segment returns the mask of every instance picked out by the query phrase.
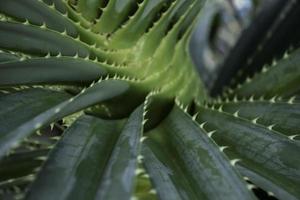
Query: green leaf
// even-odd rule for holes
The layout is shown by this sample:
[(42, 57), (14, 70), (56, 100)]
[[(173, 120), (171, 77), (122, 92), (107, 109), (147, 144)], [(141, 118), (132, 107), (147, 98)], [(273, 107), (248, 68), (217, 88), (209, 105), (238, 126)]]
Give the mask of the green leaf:
[(17, 19), (18, 20), (23, 21), (28, 20), (32, 24), (40, 26), (44, 24), (48, 27), (47, 28), (55, 30), (59, 32), (64, 32), (65, 30), (67, 34), (73, 37), (77, 37), (78, 34), (77, 29), (68, 19), (64, 17), (53, 9), (50, 9), (47, 4), (43, 3), (42, 1), (32, 0), (26, 0), (26, 4), (22, 1), (16, 0), (1, 0), (0, 5), (0, 12), (6, 15)]
[(31, 174), (34, 170), (35, 169), (41, 165), (42, 161), (43, 160), (39, 160), (39, 157), (46, 156), (49, 150), (50, 149), (38, 149), (40, 150), (35, 150), (26, 152), (18, 153), (13, 154), (6, 157), (2, 160), (0, 162), (0, 182), (3, 181), (20, 177), (25, 176)]
[(144, 50), (136, 53), (141, 54), (143, 58), (146, 58), (152, 55), (160, 44), (168, 30), (172, 24), (172, 19), (177, 18), (182, 15), (184, 14), (185, 9), (189, 6), (190, 2), (186, 0), (177, 0), (176, 2), (170, 5), (170, 6), (164, 14), (156, 21), (146, 34), (145, 33), (141, 39), (143, 49)]
[(185, 113), (176, 106), (165, 120), (161, 126), (148, 134), (150, 138), (146, 140), (143, 148), (144, 164), (156, 189), (160, 199), (238, 199), (254, 199), (252, 193), (247, 189), (246, 184), (233, 168), (230, 162), (215, 143), (208, 137), (203, 129)]
[[(10, 108), (9, 105), (16, 106), (4, 98), (5, 104), (0, 104), (5, 109), (1, 109), (1, 116), (4, 121), (7, 115), (9, 111), (13, 119), (17, 115), (25, 111), (31, 113), (31, 118), (26, 117), (22, 116), (22, 120), (19, 120), (19, 124), (15, 125), (13, 121), (11, 123), (7, 123), (10, 128), (6, 131), (2, 132), (0, 136), (0, 158), (11, 148), (17, 145), (21, 139), (26, 137), (43, 126), (47, 125), (54, 121), (56, 121), (66, 116), (74, 113), (100, 102), (113, 98), (122, 94), (130, 87), (125, 81), (113, 80), (107, 80), (105, 81), (96, 83), (91, 87), (84, 90), (76, 96), (68, 100), (53, 105), (47, 108), (41, 108), (35, 104), (36, 105), (31, 105), (43, 113), (33, 113), (25, 109), (27, 108), (22, 105), (22, 101), (18, 103), (20, 111), (12, 113), (11, 114), (11, 110), (5, 108)], [(43, 103), (47, 104), (47, 98)]]
[(282, 59), (276, 63), (274, 63), (272, 67), (268, 68), (261, 73), (257, 74), (250, 82), (247, 82), (239, 88), (235, 90), (234, 94), (236, 94), (242, 97), (249, 97), (253, 95), (257, 97), (264, 96), (268, 98), (272, 98), (274, 96), (290, 96), (295, 94), (299, 90), (300, 80), (300, 73), (299, 66), (300, 60), (300, 48), (291, 54), (286, 56)]
[[(251, 180), (251, 182), (260, 187), (264, 190), (267, 191), (270, 195), (272, 194), (277, 197), (276, 198), (284, 200), (286, 199), (291, 200), (297, 200), (300, 198), (297, 198), (291, 194), (289, 193), (284, 189), (283, 189), (281, 185), (277, 185), (277, 184), (269, 180), (263, 176), (256, 172), (248, 169), (238, 163), (237, 162), (236, 167), (243, 176), (246, 177)], [(271, 191), (276, 191), (274, 192), (269, 192)]]
[(36, 116), (56, 105), (66, 100), (71, 97), (71, 96), (63, 92), (58, 92), (50, 90), (37, 88), (32, 88), (30, 89), (26, 89), (13, 93), (3, 95), (5, 96), (0, 96), (0, 125), (1, 123), (0, 130), (0, 138), (17, 127), (22, 125), (25, 122), (32, 119)]
[(141, 105), (129, 118), (123, 130), (121, 130), (122, 121), (104, 120), (90, 116), (83, 116), (76, 121), (66, 132), (61, 140), (54, 149), (28, 194), (27, 199), (68, 199), (125, 199), (130, 199), (133, 190), (135, 175), (135, 170), (137, 166), (137, 158), (139, 150), (140, 139), (142, 131), (143, 115), (143, 108)]
[(127, 122), (114, 148), (107, 164), (105, 172), (102, 178), (102, 183), (97, 193), (97, 198), (102, 199), (130, 199), (133, 192), (134, 180), (135, 175), (135, 171), (137, 167), (137, 158), (139, 154), (140, 146), (140, 140), (143, 130), (143, 119), (144, 111), (143, 106), (140, 106), (132, 113)]
[(7, 22), (0, 22), (0, 46), (1, 48), (15, 51), (19, 51), (30, 54), (44, 56), (49, 53), (52, 55), (58, 55), (73, 56), (77, 55), (80, 57), (85, 57), (94, 55), (90, 51), (87, 45), (74, 40), (74, 39), (61, 33), (49, 30), (49, 29), (31, 25), (29, 24), (26, 25), (17, 23)]
[(78, 23), (78, 18), (81, 19), (81, 15), (71, 11), (69, 7), (68, 3), (60, 0), (45, 0), (41, 1), (33, 0), (27, 0), (25, 4), (23, 1), (13, 0), (4, 0), (0, 2), (0, 11), (6, 15), (12, 17), (14, 20), (22, 22), (26, 21), (30, 24), (38, 26), (45, 29), (50, 29), (60, 33), (66, 36), (70, 36), (75, 39), (79, 39), (89, 44), (94, 45), (96, 41), (98, 44), (103, 44), (103, 38), (101, 38), (97, 35), (87, 30)]
[(104, 2), (104, 0), (79, 0), (77, 4), (78, 11), (84, 16), (87, 20), (92, 21), (96, 19), (100, 16), (101, 12), (101, 8)]
[[(120, 28), (114, 32), (111, 39), (112, 39), (112, 45), (116, 44), (122, 48), (127, 47), (127, 48), (134, 44), (144, 33), (151, 23), (153, 19), (166, 2), (167, 1), (153, 0), (144, 0), (139, 6), (139, 8), (133, 16)], [(126, 40), (123, 39), (126, 38)]]
[(73, 84), (76, 83), (87, 83), (98, 79), (102, 76), (106, 74), (106, 70), (105, 70), (97, 63), (91, 61), (66, 57), (57, 58), (44, 58), (30, 59), (22, 61), (16, 61), (12, 62), (0, 63), (0, 85), (32, 84), (55, 83)]
[(224, 111), (233, 114), (237, 112), (240, 117), (245, 118), (249, 120), (253, 120), (257, 123), (267, 126), (272, 126), (272, 130), (273, 129), (285, 135), (290, 136), (299, 134), (300, 105), (299, 103), (293, 103), (292, 98), (289, 102), (274, 101), (264, 100), (252, 100), (232, 102), (222, 103), (221, 105)]
[[(231, 159), (238, 158), (243, 160), (239, 164), (243, 167), (263, 177), (284, 190), (292, 196), (296, 198), (300, 198), (299, 183), (300, 185), (300, 159), (299, 155), (300, 149), (300, 143), (289, 138), (267, 127), (255, 123), (249, 120), (241, 118), (236, 114), (234, 115), (217, 110), (214, 110), (200, 107), (197, 119), (200, 122), (208, 122), (205, 126), (206, 130), (216, 130), (216, 132), (213, 136), (213, 139), (220, 145), (225, 145), (229, 147), (226, 151), (227, 154)], [(276, 195), (277, 191), (270, 191)], [(264, 189), (264, 184), (260, 186)]]
[(126, 19), (132, 8), (136, 2), (137, 1), (131, 0), (110, 0), (104, 10), (101, 16), (101, 20), (97, 20), (97, 22), (94, 26), (94, 30), (97, 32), (104, 33), (110, 33), (116, 30)]
[(19, 59), (19, 57), (13, 54), (4, 52), (3, 53), (0, 49), (0, 64), (4, 62), (15, 61)]

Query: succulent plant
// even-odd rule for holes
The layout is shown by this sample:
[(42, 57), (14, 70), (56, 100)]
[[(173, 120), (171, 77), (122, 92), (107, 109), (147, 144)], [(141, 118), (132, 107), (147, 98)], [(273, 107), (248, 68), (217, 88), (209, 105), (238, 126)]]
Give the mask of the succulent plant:
[[(30, 199), (160, 199), (164, 200), (187, 199), (256, 199), (253, 190), (257, 187), (280, 199), (300, 199), (300, 144), (298, 139), (300, 116), (299, 88), (300, 82), (300, 49), (288, 50), (283, 56), (235, 88), (230, 89), (217, 99), (209, 96), (189, 56), (188, 44), (191, 34), (205, 3), (201, 0), (28, 0), (0, 0), (0, 186), (1, 198)], [(61, 136), (53, 132), (63, 132)]]

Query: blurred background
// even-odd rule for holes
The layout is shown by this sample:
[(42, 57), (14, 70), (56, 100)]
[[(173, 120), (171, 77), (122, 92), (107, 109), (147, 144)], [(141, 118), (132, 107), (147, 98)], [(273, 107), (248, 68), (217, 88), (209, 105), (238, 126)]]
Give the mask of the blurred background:
[[(258, 71), (266, 64), (270, 64), (275, 60), (281, 57), (287, 49), (291, 49), (299, 47), (300, 35), (300, 1), (296, 0), (210, 0), (204, 5), (209, 9), (204, 9), (200, 16), (190, 44), (190, 52), (200, 74), (212, 96), (217, 96), (227, 87), (233, 88), (247, 78), (253, 76), (254, 73)], [(232, 79), (233, 75), (237, 77)]]

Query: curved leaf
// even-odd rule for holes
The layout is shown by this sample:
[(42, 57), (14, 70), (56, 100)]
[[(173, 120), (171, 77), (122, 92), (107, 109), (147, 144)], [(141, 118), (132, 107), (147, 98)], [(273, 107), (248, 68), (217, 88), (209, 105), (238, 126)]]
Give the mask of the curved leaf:
[(91, 53), (87, 46), (76, 41), (72, 38), (57, 32), (44, 28), (44, 29), (37, 26), (29, 25), (24, 25), (19, 23), (5, 22), (0, 22), (0, 47), (5, 49), (24, 52), (25, 53), (44, 56), (49, 53), (52, 55), (57, 55), (59, 54), (67, 56), (73, 56), (77, 55), (80, 57), (84, 57), (90, 56)]
[[(277, 185), (277, 184), (269, 180), (265, 177), (260, 174), (255, 172), (255, 171), (250, 170), (245, 167), (244, 167), (238, 163), (236, 165), (236, 169), (238, 169), (241, 174), (251, 180), (251, 182), (260, 187), (267, 192), (268, 190), (270, 195), (271, 194), (275, 195), (279, 199), (297, 200), (298, 198), (289, 193), (284, 189), (283, 189), (281, 185)], [(269, 191), (273, 191), (274, 192), (271, 192)]]
[(26, 2), (17, 0), (0, 0), (0, 12), (17, 19), (23, 21), (28, 20), (32, 24), (40, 26), (44, 24), (48, 27), (47, 28), (55, 30), (59, 32), (65, 32), (73, 37), (77, 37), (78, 33), (76, 28), (68, 19), (57, 13), (54, 9), (52, 10), (44, 3), (42, 1), (32, 0), (26, 0)]
[[(290, 139), (275, 131), (271, 128), (265, 127), (254, 122), (238, 117), (238, 115), (234, 115), (217, 110), (213, 110), (200, 107), (197, 119), (200, 122), (208, 122), (205, 126), (207, 130), (216, 130), (217, 132), (213, 135), (213, 139), (216, 140), (219, 145), (225, 145), (229, 147), (226, 151), (227, 155), (232, 158), (242, 158), (240, 165), (258, 174), (268, 180), (279, 186), (292, 196), (299, 199), (300, 195), (299, 187), (300, 181), (300, 158), (298, 154), (300, 151), (300, 143)], [(271, 192), (276, 193), (276, 191), (272, 191)]]
[[(112, 80), (106, 80), (108, 81), (99, 82), (79, 94), (73, 98), (62, 102), (54, 104), (47, 109), (43, 108), (44, 109), (39, 108), (42, 113), (38, 113), (32, 114), (31, 118), (25, 117), (19, 122), (18, 126), (14, 126), (14, 123), (10, 123), (9, 125), (12, 129), (2, 132), (0, 136), (0, 157), (2, 157), (5, 153), (7, 151), (14, 146), (16, 146), (21, 139), (29, 135), (36, 130), (40, 129), (43, 126), (49, 124), (54, 121), (58, 120), (66, 116), (79, 111), (102, 101), (108, 100), (125, 92), (130, 86), (124, 81)], [(8, 111), (6, 108), (0, 111), (4, 114), (0, 116), (4, 118)], [(27, 108), (23, 108), (22, 102), (19, 104), (21, 107), (19, 112), (16, 112), (19, 114)], [(2, 106), (14, 105), (10, 102)], [(38, 108), (37, 104), (33, 106)], [(14, 112), (11, 116), (15, 116)]]
[(40, 114), (44, 111), (66, 100), (71, 97), (71, 96), (63, 92), (58, 92), (50, 90), (43, 89), (37, 88), (32, 88), (30, 89), (26, 89), (16, 92), (3, 95), (5, 96), (0, 96), (0, 139), (6, 134), (11, 131), (15, 128), (22, 125), (25, 121), (33, 119), (36, 116)]
[(36, 150), (25, 152), (13, 154), (7, 157), (0, 161), (0, 182), (3, 181), (12, 179), (25, 176), (31, 174), (34, 170), (35, 169), (41, 165), (42, 161), (37, 158), (47, 155), (49, 149), (38, 149), (40, 150)]
[(76, 121), (66, 132), (63, 138), (57, 145), (37, 178), (28, 194), (27, 199), (35, 199), (40, 198), (45, 199), (112, 199), (130, 199), (133, 190), (135, 174), (135, 170), (137, 165), (137, 158), (139, 150), (140, 137), (142, 132), (143, 112), (143, 107), (139, 107), (130, 117), (123, 130), (121, 130), (122, 121), (108, 121), (90, 116), (83, 116)]
[(273, 129), (288, 136), (291, 136), (299, 134), (300, 105), (299, 103), (293, 103), (292, 98), (289, 102), (274, 101), (262, 100), (253, 100), (232, 102), (222, 103), (221, 105), (224, 111), (233, 114), (237, 112), (240, 117), (246, 118), (249, 120), (255, 120), (259, 124), (267, 126), (272, 126), (272, 130)]
[(287, 53), (284, 58), (276, 63), (274, 63), (272, 67), (263, 69), (262, 73), (257, 74), (250, 82), (247, 82), (239, 88), (234, 91), (234, 93), (242, 97), (249, 97), (253, 95), (257, 97), (264, 96), (270, 98), (274, 96), (290, 96), (295, 94), (295, 92), (298, 92), (300, 83), (300, 72), (299, 68), (300, 64), (300, 48), (289, 55)]
[(97, 22), (94, 26), (94, 30), (97, 32), (104, 33), (110, 33), (114, 31), (120, 26), (120, 24), (124, 22), (131, 10), (131, 8), (135, 3), (136, 5), (136, 1), (132, 0), (110, 0), (107, 5), (104, 9), (104, 11), (101, 16), (101, 20), (97, 20)]
[(145, 141), (146, 145), (143, 148), (144, 163), (147, 170), (161, 199), (251, 199), (255, 198), (247, 188), (245, 183), (232, 167), (230, 162), (215, 143), (208, 137), (203, 129), (186, 114), (177, 107), (175, 107), (159, 129), (153, 132), (148, 134), (150, 138)]
[(78, 11), (87, 19), (90, 21), (92, 21), (98, 18), (101, 13), (101, 8), (104, 3), (104, 0), (79, 0), (77, 4)]
[(44, 58), (30, 59), (23, 61), (8, 62), (4, 63), (0, 63), (0, 85), (32, 84), (53, 83), (65, 83), (69, 84), (76, 83), (85, 83), (93, 81), (106, 74), (106, 70), (104, 69), (98, 64), (94, 62), (86, 60), (67, 57), (55, 58)]

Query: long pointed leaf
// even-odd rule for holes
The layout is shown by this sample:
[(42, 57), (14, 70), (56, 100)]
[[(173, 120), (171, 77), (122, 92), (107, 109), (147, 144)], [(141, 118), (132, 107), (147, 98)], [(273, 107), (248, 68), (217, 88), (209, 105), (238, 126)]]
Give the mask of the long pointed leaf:
[(135, 171), (137, 167), (137, 158), (139, 153), (140, 147), (140, 139), (142, 134), (143, 128), (143, 106), (141, 106), (132, 113), (127, 122), (116, 144), (112, 153), (109, 161), (107, 165), (105, 173), (102, 179), (102, 183), (97, 193), (97, 199), (130, 199), (133, 192), (134, 180), (135, 175)]
[(41, 149), (39, 150), (35, 150), (21, 153), (17, 153), (9, 156), (0, 161), (0, 182), (3, 181), (20, 177), (31, 174), (35, 168), (41, 165), (42, 161), (37, 158), (40, 157), (47, 155), (49, 149)]
[(49, 53), (52, 55), (57, 55), (60, 53), (67, 56), (73, 56), (77, 55), (84, 58), (92, 54), (87, 46), (80, 43), (76, 41), (72, 38), (62, 34), (45, 28), (43, 29), (37, 26), (27, 25), (17, 23), (7, 22), (0, 22), (0, 47), (6, 49), (15, 51), (19, 51), (30, 54), (39, 55), (43, 56)]
[(107, 121), (97, 118), (89, 116), (84, 116), (77, 120), (67, 131), (62, 139), (55, 148), (38, 177), (28, 195), (26, 199), (35, 199), (40, 198), (45, 199), (71, 199), (109, 199), (113, 200), (124, 199), (130, 199), (133, 190), (135, 174), (135, 170), (137, 166), (137, 159), (142, 128), (143, 116), (143, 107), (139, 107), (130, 117), (122, 132), (121, 129), (122, 121)]
[[(240, 158), (243, 160), (238, 164), (258, 174), (279, 186), (292, 196), (296, 198), (300, 198), (299, 183), (300, 185), (300, 159), (299, 155), (300, 149), (300, 144), (296, 141), (292, 140), (277, 132), (272, 130), (272, 128), (265, 127), (249, 120), (238, 117), (238, 115), (234, 115), (216, 110), (204, 108), (200, 108), (197, 121), (202, 122), (207, 122), (206, 129), (213, 130), (217, 130), (213, 137), (219, 145), (224, 145), (229, 147), (226, 151), (227, 155), (233, 158)], [(278, 191), (270, 191), (275, 194)]]
[(283, 59), (274, 64), (274, 65), (262, 73), (258, 74), (249, 82), (247, 82), (235, 91), (234, 93), (242, 97), (251, 97), (254, 93), (257, 97), (264, 96), (270, 98), (277, 95), (284, 96), (290, 96), (295, 94), (299, 90), (300, 78), (299, 62), (300, 58), (300, 49), (295, 51), (290, 55), (288, 55)]
[(32, 119), (36, 116), (40, 114), (44, 111), (66, 100), (72, 96), (66, 94), (66, 93), (43, 89), (37, 88), (33, 88), (31, 89), (27, 89), (17, 92), (5, 95), (0, 97), (0, 138), (17, 127), (20, 126), (25, 122)]
[(76, 83), (83, 83), (90, 82), (97, 79), (106, 74), (106, 70), (102, 68), (98, 64), (91, 61), (86, 61), (82, 59), (78, 59), (66, 57), (62, 57), (60, 58), (54, 58), (30, 59), (23, 61), (8, 62), (4, 63), (0, 63), (0, 85), (32, 84), (55, 83), (65, 83), (69, 84)]
[(299, 103), (287, 102), (279, 102), (263, 100), (263, 101), (258, 100), (251, 101), (242, 101), (234, 102), (222, 103), (222, 107), (224, 111), (233, 114), (238, 111), (239, 116), (251, 120), (255, 120), (258, 124), (262, 124), (266, 126), (272, 125), (274, 130), (278, 131), (288, 136), (292, 136), (298, 134), (299, 134), (300, 105)]
[[(163, 199), (252, 199), (254, 198), (250, 191), (247, 189), (246, 184), (242, 179), (235, 171), (226, 157), (220, 150), (218, 146), (207, 136), (203, 129), (185, 113), (176, 106), (163, 123), (162, 129), (158, 135), (154, 135), (152, 139), (146, 141), (147, 144), (143, 151), (144, 157), (144, 162), (160, 198)], [(160, 138), (162, 134), (165, 136)]]
[(40, 114), (34, 115), (33, 118), (25, 118), (19, 126), (14, 127), (14, 129), (8, 132), (1, 133), (0, 138), (0, 157), (4, 156), (4, 153), (14, 146), (18, 144), (19, 140), (29, 135), (36, 130), (40, 129), (43, 126), (49, 124), (54, 121), (58, 120), (66, 116), (103, 101), (110, 99), (123, 93), (127, 90), (129, 86), (126, 82), (122, 81), (114, 80), (108, 80), (96, 84), (82, 92), (75, 97), (61, 103), (55, 105), (46, 110), (43, 110), (44, 112)]
[(26, 0), (26, 2), (17, 0), (0, 0), (0, 12), (17, 19), (23, 21), (28, 20), (32, 24), (41, 26), (45, 23), (48, 28), (61, 32), (66, 31), (70, 36), (77, 37), (78, 33), (75, 26), (66, 18), (54, 11), (56, 10), (51, 10), (46, 4), (41, 1), (33, 0)]

